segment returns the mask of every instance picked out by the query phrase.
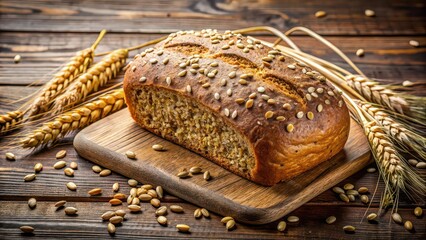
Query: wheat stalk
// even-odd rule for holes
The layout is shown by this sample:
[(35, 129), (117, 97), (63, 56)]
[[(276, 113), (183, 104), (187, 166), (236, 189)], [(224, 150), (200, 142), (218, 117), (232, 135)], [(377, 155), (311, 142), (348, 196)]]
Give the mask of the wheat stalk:
[(98, 91), (99, 87), (104, 86), (110, 79), (114, 78), (124, 65), (126, 61), (128, 54), (128, 49), (119, 49), (112, 52), (106, 56), (99, 62), (93, 66), (85, 73), (79, 76), (69, 88), (62, 95), (55, 99), (54, 106), (53, 104), (52, 111), (55, 113), (62, 112), (64, 109), (69, 108), (85, 100), (87, 96), (91, 93)]
[(118, 89), (99, 97), (99, 99), (87, 103), (82, 106), (70, 111), (57, 116), (54, 120), (46, 123), (42, 126), (34, 130), (29, 134), (25, 136), (23, 140), (20, 141), (20, 145), (24, 148), (35, 148), (48, 146), (64, 137), (69, 133), (83, 128), (91, 124), (108, 115), (121, 109), (125, 106), (123, 89)]
[(17, 124), (19, 124), (22, 119), (23, 115), (23, 112), (18, 110), (16, 111), (12, 111), (0, 116), (0, 135), (3, 135), (15, 129)]
[(70, 60), (50, 81), (46, 83), (42, 90), (40, 91), (30, 107), (30, 111), (29, 116), (34, 116), (42, 114), (49, 110), (53, 99), (54, 99), (64, 91), (74, 80), (77, 76), (86, 71), (93, 61), (94, 57), (94, 51), (106, 32), (104, 29), (99, 35), (98, 38), (92, 46), (76, 53), (76, 55), (70, 59)]

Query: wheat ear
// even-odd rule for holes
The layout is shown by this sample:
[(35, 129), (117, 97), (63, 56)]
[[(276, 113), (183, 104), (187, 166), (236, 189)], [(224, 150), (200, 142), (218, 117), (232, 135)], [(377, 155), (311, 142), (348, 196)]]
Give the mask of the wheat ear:
[(21, 121), (23, 116), (23, 112), (18, 110), (16, 111), (12, 111), (0, 116), (0, 135), (3, 135), (15, 129), (17, 124)]
[(73, 81), (77, 76), (86, 71), (93, 61), (94, 57), (94, 51), (106, 32), (104, 29), (99, 35), (98, 38), (92, 46), (88, 48), (81, 51), (77, 52), (75, 56), (71, 58), (69, 62), (48, 82), (45, 85), (42, 89), (38, 94), (36, 98), (31, 105), (30, 116), (35, 116), (47, 112), (50, 108), (53, 99), (54, 99), (64, 91)]
[(115, 77), (124, 65), (126, 61), (128, 54), (128, 50), (124, 49), (118, 49), (104, 57), (101, 61), (97, 63), (93, 66), (85, 73), (79, 76), (69, 88), (61, 95), (56, 99), (52, 108), (52, 113), (57, 113), (61, 112), (65, 109), (69, 108), (85, 100), (88, 95), (94, 92), (98, 91), (99, 87), (103, 86), (110, 80)]
[(64, 137), (69, 133), (83, 128), (91, 124), (108, 115), (121, 109), (125, 106), (123, 89), (118, 89), (104, 95), (100, 96), (98, 100), (95, 100), (85, 104), (71, 111), (62, 114), (58, 116), (52, 121), (46, 123), (41, 127), (34, 130), (23, 139), (20, 141), (20, 145), (24, 148), (35, 148), (48, 146)]

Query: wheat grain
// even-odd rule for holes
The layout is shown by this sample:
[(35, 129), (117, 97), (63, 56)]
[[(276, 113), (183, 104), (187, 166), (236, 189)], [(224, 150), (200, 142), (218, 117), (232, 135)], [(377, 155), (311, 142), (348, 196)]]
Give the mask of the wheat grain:
[(3, 135), (15, 129), (16, 129), (16, 127), (20, 122), (21, 121), (23, 116), (23, 112), (19, 111), (13, 111), (5, 113), (7, 114), (1, 115), (0, 116), (0, 135)]
[(43, 126), (34, 130), (23, 139), (20, 143), (23, 148), (34, 148), (42, 146), (46, 146), (55, 142), (71, 132), (85, 127), (114, 112), (118, 111), (124, 107), (124, 94), (123, 89), (118, 89), (104, 95), (100, 96), (98, 100), (95, 100), (85, 104), (84, 105), (73, 110), (62, 114), (56, 117), (53, 121), (43, 124)]
[(125, 49), (119, 49), (114, 51), (106, 56), (99, 62), (92, 67), (85, 73), (79, 76), (69, 88), (60, 96), (56, 99), (52, 108), (53, 112), (57, 113), (61, 112), (65, 109), (73, 106), (85, 100), (87, 96), (91, 93), (98, 91), (99, 87), (103, 86), (110, 80), (115, 77), (124, 65), (126, 61), (129, 52)]

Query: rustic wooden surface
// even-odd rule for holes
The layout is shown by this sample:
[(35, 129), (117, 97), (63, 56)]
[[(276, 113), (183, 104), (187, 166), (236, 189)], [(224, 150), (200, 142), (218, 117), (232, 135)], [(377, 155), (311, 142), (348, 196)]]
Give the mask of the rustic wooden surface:
[[(324, 191), (357, 172), (370, 163), (370, 150), (362, 129), (355, 121), (351, 120), (351, 131), (345, 148), (333, 158), (304, 173), (289, 181), (278, 184), (271, 187), (264, 187), (231, 173), (206, 159), (184, 148), (174, 144), (143, 129), (135, 123), (126, 108), (82, 130), (74, 139), (74, 146), (79, 155), (101, 166), (115, 171), (143, 183), (149, 183), (155, 186), (159, 185), (172, 194), (195, 204), (225, 216), (231, 216), (241, 222), (252, 224), (263, 224), (272, 222), (281, 218), (288, 214)], [(205, 181), (201, 174), (185, 179), (181, 179), (176, 176), (178, 169), (184, 167), (188, 169), (193, 166), (198, 166), (211, 173), (211, 181)], [(162, 144), (167, 151), (159, 152), (152, 149), (152, 144)], [(132, 151), (138, 156), (136, 160), (131, 160), (124, 155), (128, 151)], [(120, 143), (115, 140), (120, 138)]]
[[(29, 95), (48, 79), (49, 75), (76, 51), (88, 47), (102, 28), (107, 28), (110, 32), (99, 47), (99, 52), (138, 44), (178, 29), (199, 29), (204, 28), (233, 29), (258, 25), (269, 25), (284, 30), (297, 25), (307, 26), (325, 36), (339, 47), (369, 76), (378, 78), (381, 83), (399, 84), (404, 80), (410, 80), (421, 84), (408, 90), (412, 93), (426, 96), (426, 27), (425, 4), (423, 0), (405, 1), (313, 1), (222, 1), (202, 0), (138, 2), (130, 1), (11, 1), (1, 0), (0, 5), (0, 113), (14, 109), (18, 106), (13, 101)], [(17, 161), (0, 160), (0, 236), (4, 239), (17, 239), (26, 237), (17, 228), (22, 225), (32, 225), (37, 229), (33, 238), (87, 238), (98, 239), (109, 238), (105, 224), (100, 219), (100, 215), (109, 208), (118, 209), (123, 207), (110, 207), (107, 202), (112, 193), (111, 184), (119, 181), (123, 193), (128, 193), (127, 179), (115, 173), (102, 179), (91, 171), (92, 163), (78, 156), (72, 146), (72, 138), (68, 138), (59, 147), (28, 156), (20, 153)], [(162, 227), (155, 222), (152, 206), (143, 203), (143, 214), (129, 214), (124, 224), (117, 229), (116, 238), (214, 238), (271, 239), (276, 238), (381, 239), (385, 238), (406, 239), (423, 239), (426, 235), (426, 218), (416, 218), (411, 212), (416, 205), (425, 208), (425, 201), (421, 200), (416, 203), (405, 197), (400, 198), (399, 211), (404, 219), (411, 220), (415, 227), (415, 232), (407, 232), (402, 226), (389, 222), (389, 212), (385, 213), (376, 225), (361, 220), (368, 207), (358, 201), (348, 204), (339, 201), (330, 189), (291, 213), (301, 218), (299, 225), (289, 226), (285, 234), (275, 231), (277, 222), (259, 226), (239, 224), (236, 230), (227, 232), (219, 221), (220, 216), (214, 214), (210, 219), (195, 220), (191, 214), (196, 207), (168, 194), (162, 202), (166, 205), (177, 203), (185, 208), (186, 214), (168, 214), (169, 227)], [(80, 165), (73, 180), (79, 187), (76, 192), (67, 191), (65, 184), (71, 179), (63, 175), (63, 171), (51, 168), (56, 161), (54, 155), (60, 148), (68, 151), (66, 162), (76, 161)], [(322, 45), (307, 36), (293, 37), (302, 49), (346, 67), (342, 60)], [(363, 170), (337, 184), (340, 186), (348, 182), (374, 189), (378, 178), (378, 172), (371, 174)], [(55, 211), (52, 203), (65, 198), (71, 206), (79, 208), (79, 217), (65, 216), (63, 210)], [(34, 182), (24, 183), (23, 176), (31, 172), (36, 162), (44, 163), (44, 170)], [(174, 226), (177, 222), (190, 224), (193, 233), (189, 235), (177, 233)], [(95, 186), (106, 190), (100, 197), (88, 197), (87, 191)], [(342, 231), (342, 226), (351, 224), (357, 227), (356, 234), (347, 234)], [(29, 209), (26, 202), (31, 197), (38, 199), (38, 205), (34, 210)], [(338, 220), (334, 225), (324, 224), (324, 218), (334, 214)], [(362, 14), (366, 8), (375, 10), (377, 17), (367, 18)], [(328, 12), (328, 17), (318, 19), (313, 16), (318, 9)], [(375, 196), (368, 212), (377, 211), (379, 197)], [(421, 47), (415, 49), (407, 44), (410, 39), (420, 41)], [(362, 58), (356, 57), (355, 52), (358, 48), (366, 49), (366, 55)], [(21, 63), (13, 64), (13, 58), (17, 53), (23, 57)], [(8, 139), (0, 139), (1, 146), (8, 144)], [(383, 184), (378, 185), (378, 196), (383, 191)], [(272, 36), (260, 35), (262, 39), (273, 40)], [(25, 86), (35, 81), (39, 82), (31, 87)]]

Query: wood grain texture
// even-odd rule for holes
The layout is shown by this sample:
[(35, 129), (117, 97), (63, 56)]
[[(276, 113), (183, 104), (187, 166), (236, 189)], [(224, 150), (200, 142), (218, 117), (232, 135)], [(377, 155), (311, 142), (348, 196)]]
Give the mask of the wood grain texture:
[[(310, 170), (287, 182), (281, 183), (271, 187), (264, 187), (233, 174), (217, 165), (196, 154), (144, 130), (137, 125), (130, 116), (129, 111), (125, 109), (86, 128), (77, 135), (74, 140), (74, 146), (80, 155), (100, 165), (113, 170), (130, 178), (156, 185), (160, 185), (169, 192), (190, 202), (226, 216), (230, 215), (242, 222), (254, 224), (261, 224), (274, 221), (297, 208), (332, 186), (366, 166), (369, 162), (369, 148), (361, 128), (352, 120), (350, 136), (344, 150), (330, 160), (319, 165), (314, 169)], [(204, 171), (209, 170), (213, 180), (205, 181), (200, 174), (186, 179), (181, 179), (176, 176), (180, 168), (190, 168), (194, 166), (200, 166)], [(152, 144), (162, 144), (168, 151), (159, 152), (152, 149)], [(129, 150), (136, 152), (137, 160), (129, 160), (124, 153)]]

